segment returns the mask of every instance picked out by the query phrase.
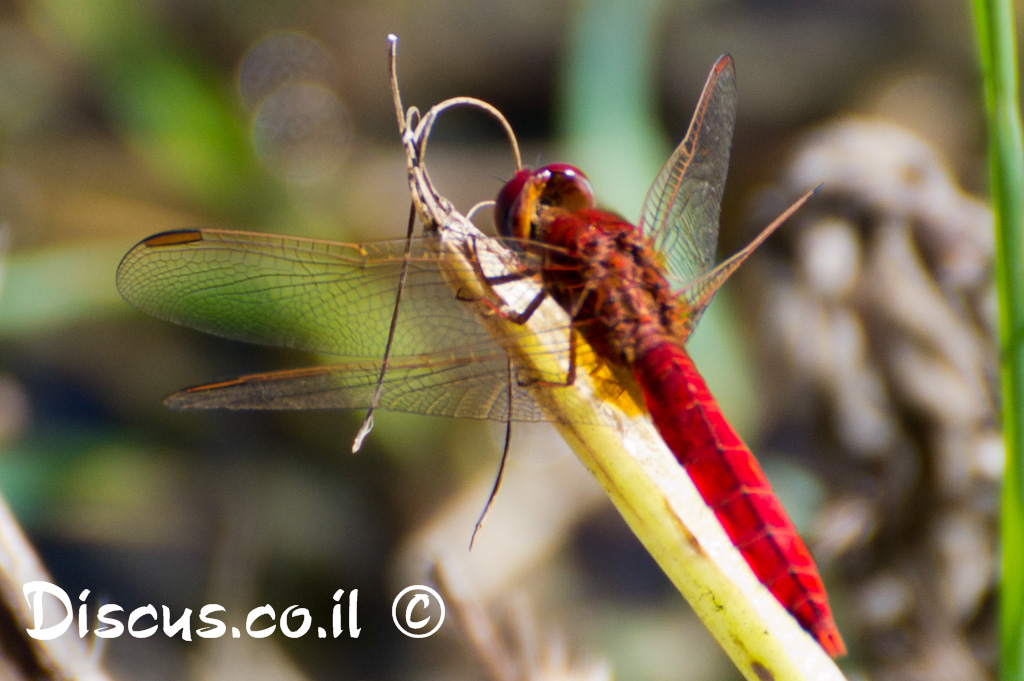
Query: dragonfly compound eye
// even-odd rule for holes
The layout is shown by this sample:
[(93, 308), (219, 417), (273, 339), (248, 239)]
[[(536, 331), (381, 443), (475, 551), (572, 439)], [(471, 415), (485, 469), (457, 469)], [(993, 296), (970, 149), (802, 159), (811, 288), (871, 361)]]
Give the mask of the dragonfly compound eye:
[(525, 221), (526, 234), (521, 233), (524, 228), (521, 212), (524, 210), (519, 199), (527, 183), (536, 171), (525, 168), (516, 173), (514, 177), (502, 187), (495, 200), (494, 217), (495, 227), (499, 235), (510, 237), (529, 238), (529, 219)]
[(497, 231), (500, 235), (522, 239), (541, 238), (536, 232), (546, 208), (569, 212), (594, 207), (595, 203), (591, 185), (581, 170), (566, 164), (551, 164), (536, 170), (522, 169), (500, 191), (495, 201), (494, 216)]
[(591, 185), (585, 174), (576, 167), (566, 164), (552, 164), (540, 168), (536, 174), (539, 178), (543, 178), (543, 187), (539, 199), (546, 206), (563, 209), (568, 212), (572, 212), (595, 207), (594, 193)]

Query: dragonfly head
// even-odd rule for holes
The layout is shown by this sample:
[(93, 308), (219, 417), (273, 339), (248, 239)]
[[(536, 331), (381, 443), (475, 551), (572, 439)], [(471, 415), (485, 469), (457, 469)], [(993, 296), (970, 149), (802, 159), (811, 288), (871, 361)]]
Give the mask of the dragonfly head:
[(595, 203), (593, 191), (589, 181), (581, 170), (567, 164), (551, 164), (535, 170), (529, 169), (520, 170), (501, 190), (496, 199), (494, 213), (496, 228), (500, 235), (521, 239), (543, 239), (543, 230), (556, 214), (594, 207)]

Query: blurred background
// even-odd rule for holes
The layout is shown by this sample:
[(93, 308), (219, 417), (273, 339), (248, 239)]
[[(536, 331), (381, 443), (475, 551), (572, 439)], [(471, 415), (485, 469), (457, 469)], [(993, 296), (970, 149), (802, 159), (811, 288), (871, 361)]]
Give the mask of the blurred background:
[[(511, 119), (529, 164), (564, 161), (583, 167), (606, 205), (636, 217), (646, 189), (688, 124), (707, 71), (721, 52), (735, 56), (740, 108), (722, 219), (721, 254), (737, 250), (798, 194), (823, 181), (824, 191), (745, 266), (705, 317), (690, 347), (723, 408), (760, 459), (817, 558), (851, 655), (841, 663), (854, 679), (984, 679), (994, 671), (994, 507), (1002, 454), (995, 409), (990, 217), (981, 197), (986, 185), (980, 88), (968, 3), (952, 0), (883, 1), (625, 0), (478, 2), (321, 2), (0, 0), (0, 214), (6, 250), (0, 285), (0, 488), (57, 582), (71, 595), (88, 587), (97, 603), (168, 605), (174, 614), (215, 602), (239, 612), (261, 605), (301, 605), (326, 621), (337, 589), (359, 589), (361, 638), (183, 641), (162, 636), (105, 640), (100, 659), (116, 678), (511, 678), (734, 679), (738, 675), (552, 428), (517, 427), (503, 490), (472, 552), (466, 547), (498, 465), (502, 427), (382, 413), (362, 453), (348, 453), (362, 413), (174, 413), (160, 403), (173, 390), (251, 372), (315, 364), (316, 358), (216, 339), (143, 316), (120, 299), (113, 284), (118, 260), (136, 241), (161, 230), (215, 226), (351, 241), (403, 235), (408, 212), (405, 164), (386, 78), (387, 33), (400, 36), (398, 70), (405, 104), (424, 108), (456, 94), (485, 98)], [(482, 114), (456, 111), (442, 117), (427, 157), (435, 184), (463, 210), (494, 195), (514, 169), (502, 131)], [(493, 622), (499, 646), (452, 626), (425, 641), (404, 638), (390, 624), (390, 598), (443, 558), (456, 611)]]

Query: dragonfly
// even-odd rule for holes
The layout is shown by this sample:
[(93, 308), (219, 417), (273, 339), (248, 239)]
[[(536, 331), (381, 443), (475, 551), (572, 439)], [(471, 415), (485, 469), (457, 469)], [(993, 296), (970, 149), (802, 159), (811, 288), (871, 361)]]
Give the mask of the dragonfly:
[[(535, 170), (524, 167), (501, 189), (493, 212), (498, 233), (517, 239), (542, 262), (535, 269), (545, 282), (542, 296), (550, 296), (571, 315), (574, 333), (579, 333), (604, 361), (631, 369), (653, 423), (758, 578), (833, 658), (845, 654), (816, 565), (753, 455), (728, 422), (683, 345), (714, 294), (743, 261), (816, 190), (812, 190), (775, 220), (747, 247), (715, 268), (714, 263), (720, 211), (736, 110), (735, 68), (730, 55), (723, 55), (712, 68), (686, 136), (649, 189), (636, 227), (621, 216), (597, 207), (593, 190), (583, 171), (568, 164), (552, 164)], [(531, 303), (518, 318), (526, 318), (537, 303)]]
[[(582, 171), (563, 163), (519, 170), (497, 195), (493, 214), (500, 240), (518, 255), (518, 270), (494, 275), (483, 251), (467, 265), (494, 287), (521, 280), (538, 281), (537, 293), (518, 307), (485, 301), (494, 313), (513, 322), (509, 341), (494, 337), (480, 325), (468, 299), (452, 290), (442, 271), (444, 257), (426, 237), (358, 244), (216, 229), (189, 229), (160, 233), (142, 240), (125, 255), (117, 271), (117, 288), (129, 303), (153, 316), (231, 339), (339, 356), (337, 363), (250, 375), (186, 389), (170, 396), (165, 403), (176, 409), (381, 409), (422, 414), (512, 422), (553, 420), (530, 396), (533, 388), (564, 389), (583, 371), (603, 385), (600, 394), (638, 393), (659, 432), (758, 579), (833, 658), (845, 654), (816, 565), (749, 449), (729, 425), (683, 345), (715, 293), (743, 261), (814, 192), (802, 197), (741, 251), (715, 267), (720, 210), (735, 117), (736, 90), (733, 60), (725, 54), (713, 66), (685, 137), (659, 173), (645, 199), (638, 225), (596, 207), (593, 190)], [(513, 344), (520, 353), (529, 332), (526, 353), (549, 354), (560, 343), (563, 372), (518, 374), (510, 358)], [(566, 311), (569, 324), (544, 330), (516, 333), (549, 297)]]

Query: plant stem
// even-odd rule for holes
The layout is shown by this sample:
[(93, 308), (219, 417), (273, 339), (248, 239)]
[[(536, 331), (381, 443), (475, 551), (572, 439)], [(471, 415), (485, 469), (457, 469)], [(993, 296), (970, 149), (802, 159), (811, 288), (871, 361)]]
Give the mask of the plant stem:
[(1006, 463), (1002, 500), (1001, 538), (1002, 552), (1002, 576), (1000, 612), (1002, 679), (1023, 679), (1024, 675), (1024, 569), (1020, 562), (1024, 551), (1024, 501), (1021, 462), (1024, 397), (1024, 229), (1024, 151), (1018, 95), (1014, 16), (1010, 0), (974, 0), (973, 7), (984, 80), (984, 94), (989, 132), (990, 183), (995, 223), (996, 271), (999, 300), (1001, 365)]

